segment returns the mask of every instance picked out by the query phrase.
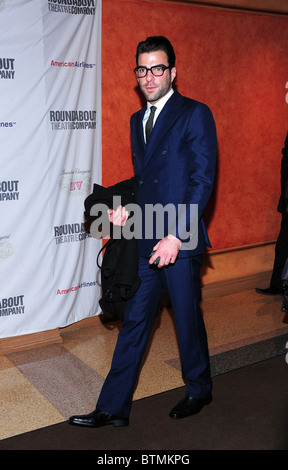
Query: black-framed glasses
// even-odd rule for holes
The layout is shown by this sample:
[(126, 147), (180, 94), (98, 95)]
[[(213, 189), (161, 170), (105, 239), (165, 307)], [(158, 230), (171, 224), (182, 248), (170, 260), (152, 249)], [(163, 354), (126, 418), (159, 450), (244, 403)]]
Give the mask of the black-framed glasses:
[(150, 68), (148, 68), (144, 66), (139, 66), (134, 69), (134, 71), (136, 75), (137, 78), (142, 78), (146, 76), (149, 70), (155, 76), (161, 76), (164, 74), (165, 70), (169, 68), (169, 66), (166, 66), (162, 64), (160, 64), (158, 65), (153, 66)]

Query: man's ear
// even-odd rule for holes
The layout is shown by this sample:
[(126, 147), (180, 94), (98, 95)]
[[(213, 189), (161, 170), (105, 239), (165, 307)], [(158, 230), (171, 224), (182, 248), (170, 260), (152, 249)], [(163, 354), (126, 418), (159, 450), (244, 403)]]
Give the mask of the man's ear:
[(176, 69), (174, 66), (171, 70), (171, 83), (173, 82), (176, 77), (177, 71), (176, 73)]

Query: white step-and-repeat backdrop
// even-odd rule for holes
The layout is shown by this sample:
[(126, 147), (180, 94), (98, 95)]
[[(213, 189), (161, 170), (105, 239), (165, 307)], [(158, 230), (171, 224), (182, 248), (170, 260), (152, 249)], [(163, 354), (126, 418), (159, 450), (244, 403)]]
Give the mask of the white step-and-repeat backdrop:
[(84, 200), (91, 191), (94, 183), (101, 183), (101, 0), (0, 0), (0, 134), (1, 138), (0, 167), (0, 338), (32, 333), (62, 327), (100, 313), (98, 302), (101, 294), (98, 282), (99, 275), (96, 264), (96, 256), (102, 244), (87, 234), (84, 225)]

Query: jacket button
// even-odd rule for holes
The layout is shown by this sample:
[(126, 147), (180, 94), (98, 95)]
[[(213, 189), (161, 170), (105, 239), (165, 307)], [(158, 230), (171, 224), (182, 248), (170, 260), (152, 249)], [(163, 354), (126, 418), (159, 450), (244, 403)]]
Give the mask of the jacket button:
[(167, 154), (167, 150), (163, 150), (162, 155), (166, 155)]
[(140, 179), (139, 184), (143, 184), (143, 180), (141, 180)]
[(156, 178), (154, 181), (155, 184), (159, 183), (159, 180)]
[(113, 297), (113, 293), (108, 289), (105, 293), (104, 297), (108, 300), (109, 300), (111, 301)]

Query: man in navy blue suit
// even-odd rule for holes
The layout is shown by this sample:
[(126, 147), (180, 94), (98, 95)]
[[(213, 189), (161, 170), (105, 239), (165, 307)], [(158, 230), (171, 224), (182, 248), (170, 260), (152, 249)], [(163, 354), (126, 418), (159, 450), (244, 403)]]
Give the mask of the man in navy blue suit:
[[(210, 109), (204, 104), (183, 96), (172, 87), (176, 74), (174, 49), (166, 37), (156, 36), (139, 43), (137, 48), (135, 73), (140, 88), (147, 102), (146, 106), (131, 117), (131, 137), (135, 174), (139, 182), (137, 203), (141, 211), (143, 232), (138, 238), (138, 274), (142, 282), (135, 295), (127, 302), (124, 322), (119, 334), (110, 371), (103, 385), (95, 410), (88, 415), (72, 416), (68, 422), (72, 424), (95, 427), (111, 424), (115, 426), (128, 426), (134, 390), (141, 363), (158, 309), (163, 287), (168, 293), (171, 301), (178, 339), (183, 378), (186, 385), (186, 395), (169, 413), (170, 418), (179, 419), (196, 414), (212, 400), (212, 385), (206, 331), (199, 303), (201, 299), (200, 273), (201, 255), (210, 244), (202, 215), (212, 191), (215, 169), (217, 146), (215, 123)], [(175, 207), (175, 220), (163, 223), (161, 236), (153, 226), (147, 235), (147, 208), (156, 207)], [(127, 211), (121, 207), (115, 211), (111, 211), (111, 221), (115, 223), (117, 216), (123, 226), (127, 219)], [(146, 126), (152, 108), (153, 123), (146, 138)], [(191, 220), (191, 207), (197, 208), (197, 222)]]

